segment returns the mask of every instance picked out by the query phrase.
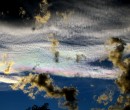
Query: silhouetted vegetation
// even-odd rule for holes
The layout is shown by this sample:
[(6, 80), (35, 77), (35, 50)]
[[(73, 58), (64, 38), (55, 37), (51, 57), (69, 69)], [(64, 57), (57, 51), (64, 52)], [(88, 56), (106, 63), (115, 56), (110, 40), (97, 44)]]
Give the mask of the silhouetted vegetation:
[(59, 51), (57, 51), (53, 54), (55, 54), (55, 58), (54, 58), (56, 63), (60, 62), (59, 61)]
[[(50, 77), (51, 76), (45, 73), (41, 73), (43, 74), (29, 74), (29, 76), (26, 76), (21, 79), (18, 83), (12, 85), (11, 88), (14, 90), (21, 90), (25, 93), (27, 93), (30, 97), (34, 99), (36, 94), (37, 94), (42, 91), (46, 92), (45, 96), (51, 98), (64, 98), (65, 100), (63, 104), (63, 106), (68, 108), (68, 110), (78, 110), (78, 105), (76, 95), (77, 97), (78, 91), (75, 87), (65, 87), (61, 88), (53, 84), (54, 83), (52, 78)], [(35, 91), (34, 93), (34, 89), (38, 89)], [(28, 86), (26, 85), (31, 84)]]
[(33, 105), (33, 106), (26, 109), (27, 110), (51, 110), (49, 108), (49, 104), (48, 103), (44, 103), (41, 107), (36, 106), (38, 105)]
[(113, 106), (109, 107), (109, 110), (130, 110), (130, 58), (124, 58), (123, 55), (126, 44), (122, 39), (116, 38), (111, 38), (108, 43), (110, 45), (114, 46), (114, 47), (110, 52), (108, 57), (109, 59), (113, 64), (115, 66), (119, 68), (121, 72), (121, 76), (120, 74), (119, 76), (116, 80), (116, 84), (118, 85), (120, 90), (122, 94), (122, 96), (119, 96), (117, 100), (117, 103)]

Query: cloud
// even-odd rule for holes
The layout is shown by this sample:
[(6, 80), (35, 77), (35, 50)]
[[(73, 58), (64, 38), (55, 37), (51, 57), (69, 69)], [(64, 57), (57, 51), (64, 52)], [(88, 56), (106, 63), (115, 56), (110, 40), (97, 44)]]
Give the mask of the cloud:
[[(11, 88), (14, 90), (19, 90), (19, 89), (23, 91), (23, 92), (28, 94), (30, 97), (35, 98), (35, 95), (40, 92), (43, 91), (47, 92), (46, 93), (45, 97), (56, 98), (62, 98), (64, 97), (66, 101), (65, 102), (63, 105), (67, 107), (68, 107), (69, 110), (76, 110), (78, 109), (76, 96), (78, 91), (73, 87), (65, 87), (61, 88), (53, 84), (53, 80), (51, 79), (49, 75), (43, 74), (38, 74), (32, 75), (34, 74), (29, 74), (29, 76), (26, 76), (19, 81), (18, 83), (11, 85)], [(37, 89), (35, 92), (36, 87)]]

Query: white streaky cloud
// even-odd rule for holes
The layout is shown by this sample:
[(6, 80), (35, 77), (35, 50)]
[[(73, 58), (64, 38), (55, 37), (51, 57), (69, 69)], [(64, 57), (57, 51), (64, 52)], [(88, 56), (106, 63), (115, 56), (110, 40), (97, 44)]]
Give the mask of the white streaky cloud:
[[(45, 24), (40, 28), (33, 31), (30, 27), (14, 27), (10, 25), (6, 24), (0, 23), (0, 61), (3, 53), (7, 53), (9, 57), (8, 57), (7, 61), (13, 61), (14, 63), (11, 68), (10, 72), (13, 73), (18, 73), (18, 74), (22, 71), (34, 70), (37, 72), (49, 72), (52, 74), (68, 77), (72, 77), (76, 76), (81, 77), (104, 78), (108, 78), (110, 79), (117, 78), (119, 74), (118, 70), (111, 65), (110, 62), (102, 63), (102, 59), (103, 60), (107, 58), (107, 51), (105, 44), (104, 44), (107, 39), (111, 37), (119, 37), (125, 41), (130, 45), (130, 15), (129, 13), (130, 9), (126, 7), (116, 7), (110, 6), (110, 8), (106, 7), (106, 4), (103, 5), (97, 2), (99, 8), (88, 6), (79, 2), (74, 4), (74, 12), (68, 16), (66, 20), (58, 16), (54, 16), (50, 19), (48, 23)], [(50, 39), (53, 38), (59, 40), (60, 44), (57, 49), (60, 52), (59, 63), (54, 62), (54, 55), (51, 51), (51, 44)], [(0, 82), (12, 82), (15, 80), (10, 77), (5, 76), (6, 78), (1, 77)], [(76, 61), (76, 55), (81, 55), (82, 53), (86, 57), (77, 63)], [(8, 65), (0, 65), (0, 72), (4, 72)], [(94, 1), (85, 1), (92, 3)], [(82, 8), (79, 4), (83, 4)], [(75, 7), (79, 9), (79, 11), (76, 9), (75, 11)], [(129, 52), (124, 53), (129, 55)]]
[(7, 83), (11, 84), (19, 82), (17, 81), (21, 79), (21, 78), (16, 76), (12, 76), (0, 75), (0, 82)]
[[(61, 43), (58, 49), (60, 53), (59, 62), (60, 63), (56, 63), (54, 60), (54, 56), (52, 52), (51, 51), (51, 46), (49, 42), (44, 42), (46, 43), (38, 43), (19, 45), (6, 45), (12, 49), (5, 53), (8, 54), (9, 58), (8, 60), (12, 61), (14, 62), (14, 66), (13, 64), (11, 73), (19, 73), (22, 71), (34, 71), (38, 73), (47, 72), (56, 75), (68, 77), (76, 77), (74, 76), (81, 77), (101, 78), (103, 78), (112, 79), (118, 77), (118, 75), (116, 72), (117, 70), (111, 67), (111, 68), (104, 67), (100, 66), (94, 66), (88, 63), (99, 61), (101, 58), (105, 58), (107, 57), (107, 53), (105, 49), (104, 45), (99, 45), (86, 47), (80, 46), (82, 47), (76, 46), (74, 46), (62, 44)], [(77, 54), (81, 55), (82, 53), (85, 57), (78, 63), (76, 61), (76, 56)], [(3, 72), (5, 68), (2, 68), (2, 65), (0, 68), (1, 72)], [(100, 63), (100, 62), (101, 61), (97, 62)], [(96, 56), (95, 54), (96, 51)], [(2, 79), (1, 82), (3, 81)]]

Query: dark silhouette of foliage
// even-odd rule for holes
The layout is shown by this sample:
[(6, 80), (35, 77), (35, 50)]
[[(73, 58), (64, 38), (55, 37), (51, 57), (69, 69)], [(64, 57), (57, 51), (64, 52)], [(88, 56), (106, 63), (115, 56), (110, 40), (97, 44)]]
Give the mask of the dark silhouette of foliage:
[(49, 104), (48, 103), (44, 103), (41, 107), (36, 106), (38, 105), (33, 105), (33, 106), (26, 109), (27, 110), (51, 110), (49, 108)]
[(122, 110), (130, 110), (130, 105), (126, 105), (128, 106), (124, 106), (126, 107)]

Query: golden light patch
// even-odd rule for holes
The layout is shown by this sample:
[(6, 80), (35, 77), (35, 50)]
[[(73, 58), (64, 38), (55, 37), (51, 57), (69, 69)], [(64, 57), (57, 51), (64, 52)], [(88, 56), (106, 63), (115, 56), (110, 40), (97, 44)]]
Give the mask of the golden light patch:
[(8, 54), (4, 53), (3, 55), (2, 53), (2, 59), (0, 63), (0, 66), (5, 66), (6, 67), (4, 71), (2, 71), (6, 74), (9, 74), (11, 72), (12, 68), (12, 67), (14, 64), (14, 62), (12, 61), (8, 61)]
[(38, 15), (34, 17), (36, 21), (36, 23), (40, 24), (44, 24), (47, 23), (51, 16), (50, 12), (48, 10), (47, 13), (43, 16)]
[(8, 63), (7, 67), (4, 71), (5, 74), (9, 74), (11, 71), (11, 69), (14, 64), (14, 63), (15, 62), (12, 61), (8, 62)]
[(53, 38), (54, 39), (50, 39), (51, 43), (51, 49), (54, 54), (57, 50), (58, 45), (59, 47), (59, 41), (57, 39)]

